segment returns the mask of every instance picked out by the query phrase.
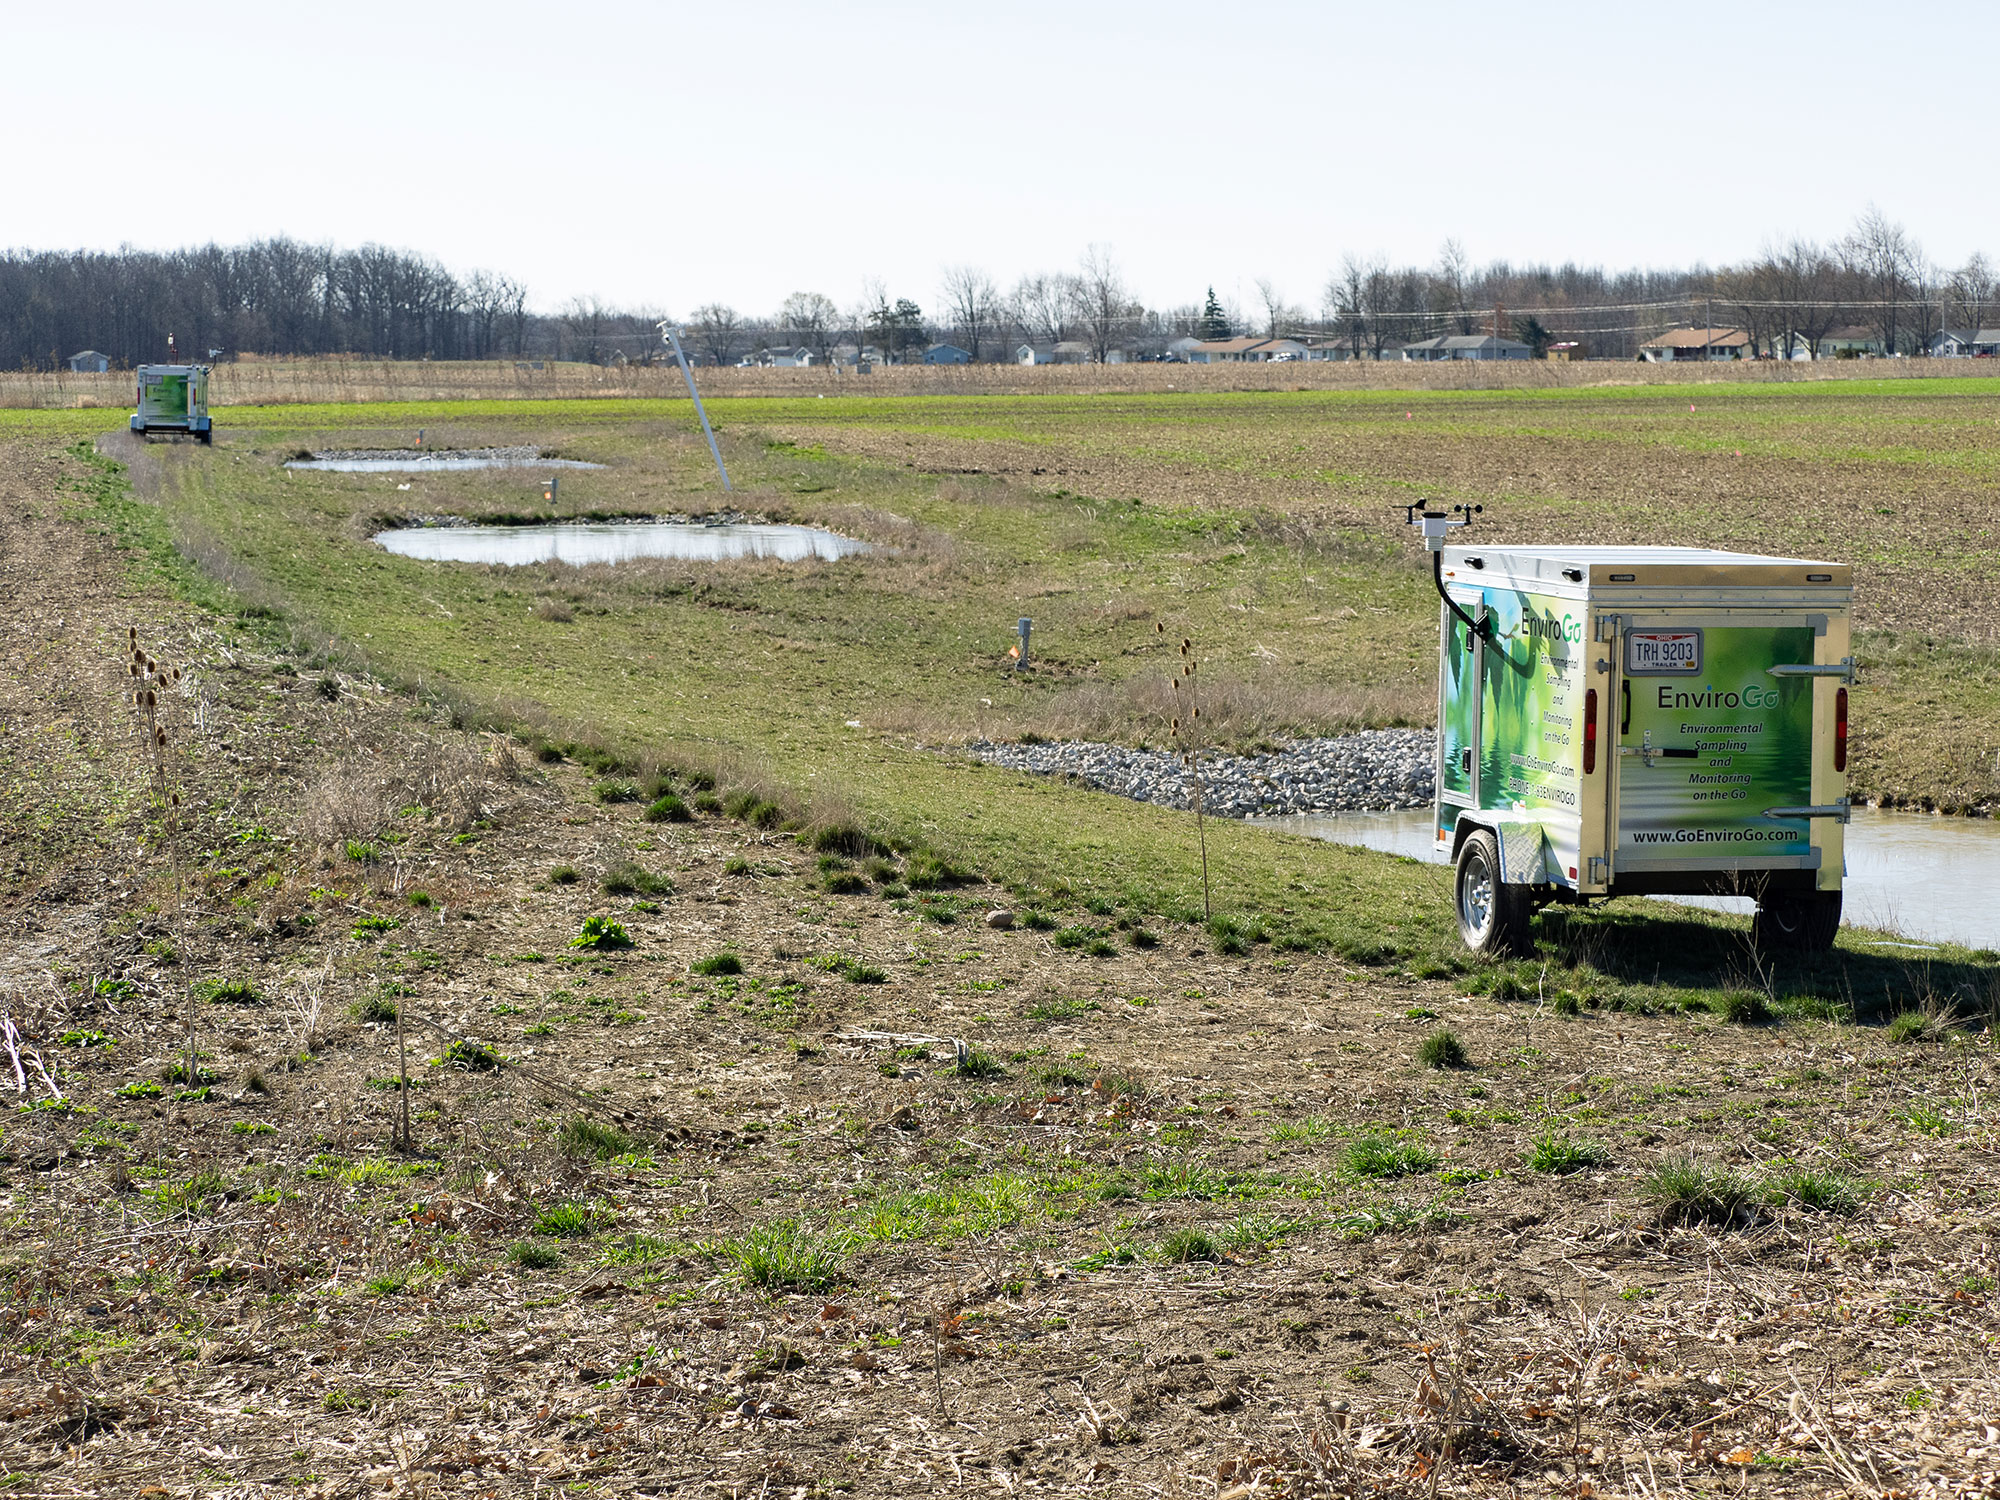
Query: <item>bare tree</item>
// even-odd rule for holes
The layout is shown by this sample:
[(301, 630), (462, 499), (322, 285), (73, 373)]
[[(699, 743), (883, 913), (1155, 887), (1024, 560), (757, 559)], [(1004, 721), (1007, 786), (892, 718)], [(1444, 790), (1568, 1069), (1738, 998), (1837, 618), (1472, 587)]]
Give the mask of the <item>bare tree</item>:
[(1065, 341), (1078, 317), (1080, 290), (1076, 278), (1062, 273), (1036, 273), (1021, 277), (1009, 299), (1013, 315), (1025, 336), (1032, 342), (1058, 343)]
[(690, 325), (700, 349), (715, 366), (733, 364), (743, 335), (743, 322), (737, 311), (723, 304), (711, 303), (695, 308)]
[(1950, 311), (1958, 326), (1967, 330), (1977, 331), (1982, 327), (1996, 300), (1996, 275), (1981, 252), (1975, 252), (1964, 265), (1951, 275), (1947, 287)]
[(525, 290), (505, 275), (477, 270), (465, 283), (465, 306), (469, 322), (473, 357), (481, 359), (494, 357), (498, 352), (498, 337), (504, 320), (517, 316), (525, 302)]
[(795, 292), (786, 298), (780, 309), (779, 320), (791, 338), (813, 350), (817, 359), (823, 364), (828, 360), (832, 336), (841, 315), (830, 298), (816, 292)]
[(1328, 281), (1323, 293), (1323, 309), (1329, 321), (1339, 323), (1349, 341), (1351, 357), (1359, 358), (1362, 352), (1364, 337), (1363, 307), (1367, 268), (1359, 257), (1350, 252), (1343, 255), (1341, 267)]
[(1782, 305), (1778, 312), (1782, 352), (1786, 358), (1802, 345), (1810, 356), (1817, 357), (1820, 345), (1840, 319), (1840, 269), (1833, 256), (1817, 243), (1796, 236), (1778, 248), (1766, 250), (1765, 258), (1771, 269), (1770, 288)]
[(1898, 348), (1899, 316), (1909, 299), (1912, 269), (1922, 253), (1901, 225), (1891, 221), (1872, 203), (1841, 244), (1842, 255), (1859, 281), (1864, 298), (1877, 304), (1872, 310), (1873, 320), (1883, 339), (1884, 353), (1895, 354)]
[(1447, 238), (1441, 247), (1438, 266), (1432, 280), (1435, 310), (1454, 316), (1459, 334), (1469, 334), (1474, 330), (1468, 302), (1473, 273), (1470, 261), (1461, 242), (1454, 238)]
[(1104, 364), (1114, 346), (1118, 346), (1134, 315), (1131, 298), (1108, 246), (1091, 245), (1083, 255), (1077, 285), (1080, 296), (1079, 307), (1094, 363)]
[(611, 312), (596, 295), (573, 297), (560, 315), (570, 354), (592, 364), (601, 363), (603, 355), (603, 337)]
[(976, 363), (982, 357), (982, 344), (996, 333), (996, 325), (999, 320), (999, 294), (990, 277), (982, 270), (963, 265), (946, 268), (943, 274), (942, 299), (946, 313), (959, 335), (967, 341), (967, 349)]

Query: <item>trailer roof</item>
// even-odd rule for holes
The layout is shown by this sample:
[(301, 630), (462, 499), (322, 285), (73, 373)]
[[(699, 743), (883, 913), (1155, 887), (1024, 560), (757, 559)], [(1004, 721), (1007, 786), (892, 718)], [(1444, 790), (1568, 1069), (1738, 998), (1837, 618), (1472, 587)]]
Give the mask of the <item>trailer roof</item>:
[(1707, 548), (1639, 545), (1625, 546), (1559, 546), (1513, 545), (1483, 547), (1462, 545), (1445, 549), (1449, 561), (1455, 553), (1461, 558), (1476, 555), (1491, 561), (1547, 560), (1585, 565), (1654, 564), (1743, 567), (1756, 565), (1828, 568), (1846, 566), (1822, 560), (1754, 554)]
[(1467, 581), (1476, 576), (1591, 590), (1657, 587), (1781, 590), (1801, 586), (1817, 590), (1848, 590), (1853, 582), (1850, 564), (1703, 548), (1664, 546), (1457, 546), (1446, 547), (1441, 560), (1443, 577)]

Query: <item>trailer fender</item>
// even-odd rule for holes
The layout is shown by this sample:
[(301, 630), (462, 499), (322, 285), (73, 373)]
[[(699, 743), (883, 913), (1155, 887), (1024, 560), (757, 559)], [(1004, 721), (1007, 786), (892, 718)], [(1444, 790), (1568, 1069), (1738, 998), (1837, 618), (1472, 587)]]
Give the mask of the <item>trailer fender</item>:
[(1455, 825), (1452, 855), (1454, 863), (1464, 842), (1476, 829), (1493, 832), (1500, 853), (1500, 880), (1509, 885), (1547, 886), (1564, 884), (1541, 818), (1531, 813), (1511, 814), (1488, 811), (1477, 815), (1461, 814)]

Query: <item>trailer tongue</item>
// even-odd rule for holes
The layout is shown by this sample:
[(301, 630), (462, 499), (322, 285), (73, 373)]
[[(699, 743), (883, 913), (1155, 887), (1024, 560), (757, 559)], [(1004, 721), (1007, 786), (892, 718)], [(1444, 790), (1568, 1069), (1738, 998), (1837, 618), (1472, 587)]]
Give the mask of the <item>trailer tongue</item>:
[(1435, 843), (1455, 864), (1460, 934), (1478, 952), (1523, 952), (1538, 907), (1629, 894), (1741, 894), (1757, 898), (1760, 943), (1820, 950), (1832, 945), (1840, 914), (1846, 762), (1851, 576), (1847, 565), (1700, 549), (1657, 547), (1444, 547), (1446, 517), (1425, 517), (1442, 601)]

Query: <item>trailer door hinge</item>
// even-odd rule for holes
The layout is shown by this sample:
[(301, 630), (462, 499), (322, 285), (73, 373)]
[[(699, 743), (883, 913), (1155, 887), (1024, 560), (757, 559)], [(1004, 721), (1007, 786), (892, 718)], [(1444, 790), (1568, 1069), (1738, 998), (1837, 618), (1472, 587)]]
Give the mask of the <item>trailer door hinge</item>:
[(1595, 885), (1608, 884), (1610, 877), (1609, 860), (1603, 857), (1592, 856), (1588, 861), (1588, 883)]
[(1622, 617), (1616, 614), (1605, 614), (1599, 616), (1596, 623), (1595, 640), (1599, 642), (1617, 641), (1622, 627)]

